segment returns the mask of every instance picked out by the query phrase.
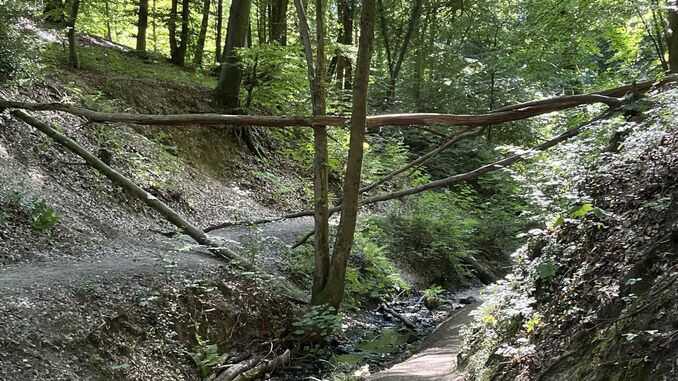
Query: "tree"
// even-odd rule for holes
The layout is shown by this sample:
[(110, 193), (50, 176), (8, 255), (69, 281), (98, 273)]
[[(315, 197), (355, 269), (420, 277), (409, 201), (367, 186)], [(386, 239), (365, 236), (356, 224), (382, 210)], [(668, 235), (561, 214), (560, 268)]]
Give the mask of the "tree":
[(347, 261), (352, 249), (360, 200), (360, 191), (361, 173), (364, 149), (363, 144), (366, 130), (367, 100), (375, 15), (376, 11), (375, 0), (364, 0), (362, 6), (359, 47), (355, 87), (354, 85), (349, 151), (343, 189), (343, 197), (341, 217), (333, 252), (325, 282), (318, 290), (314, 284), (314, 293), (313, 298), (314, 304), (329, 304), (338, 310), (341, 305), (344, 296)]
[(668, 36), (669, 38), (668, 42), (669, 56), (669, 71), (673, 73), (678, 73), (678, 1), (674, 0), (669, 0), (668, 8), (669, 30)]
[[(338, 12), (340, 28), (339, 30), (337, 43), (344, 45), (353, 45), (353, 18), (355, 7), (354, 0), (338, 0)], [(339, 48), (339, 52), (336, 57), (336, 84), (337, 88), (347, 90), (351, 88), (352, 78), (352, 64), (350, 59)]]
[[(314, 127), (314, 209), (315, 233), (314, 237), (315, 263), (312, 292), (312, 303), (322, 305), (321, 294), (327, 282), (330, 268), (329, 234), (328, 159), (327, 130), (326, 126), (318, 125)], [(325, 2), (321, 0), (316, 0), (316, 58), (314, 63), (314, 58), (305, 6), (301, 0), (295, 0), (294, 4), (297, 11), (299, 30), (306, 57), (310, 92), (314, 117), (326, 115), (325, 92), (324, 80), (325, 76)]]
[(220, 63), (222, 59), (222, 50), (221, 43), (222, 45), (223, 13), (223, 0), (217, 0), (216, 5), (216, 24), (215, 53), (215, 62)]
[(178, 14), (178, 0), (172, 0), (168, 26), (170, 46), (170, 61), (179, 66), (184, 66), (185, 62), (189, 36), (190, 10), (190, 0), (182, 0), (181, 27), (179, 42), (177, 39), (176, 32), (176, 25)]
[[(390, 35), (393, 31), (389, 26), (389, 23), (385, 8), (382, 0), (378, 0), (379, 8), (381, 32), (386, 52), (389, 80), (387, 86), (387, 95), (386, 104), (390, 106), (395, 99), (397, 82), (405, 57), (422, 12), (422, 6), (423, 0), (414, 0), (412, 6), (409, 18), (406, 24), (406, 31), (404, 36), (396, 35), (394, 40), (391, 40)], [(402, 40), (400, 46), (396, 43), (392, 45), (392, 43)], [(401, 24), (396, 30), (401, 31), (403, 27)]]
[(204, 49), (208, 26), (209, 18), (209, 14), (211, 2), (210, 0), (203, 0), (202, 18), (201, 25), (196, 46), (194, 61), (195, 67), (201, 67), (203, 60)]
[(146, 52), (146, 40), (148, 21), (148, 14), (149, 4), (148, 0), (139, 0), (138, 15), (138, 21), (137, 25), (138, 27), (136, 43), (136, 50), (140, 52)]
[(69, 44), (69, 65), (74, 68), (80, 68), (80, 62), (77, 47), (76, 24), (79, 11), (80, 4), (80, 0), (71, 0), (70, 6), (70, 10), (66, 24)]
[(271, 0), (270, 7), (270, 18), (269, 22), (270, 28), (270, 41), (277, 43), (282, 46), (287, 45), (287, 13), (289, 0)]
[(217, 86), (215, 93), (217, 101), (227, 110), (235, 110), (239, 108), (240, 104), (240, 90), (242, 75), (242, 69), (237, 54), (236, 49), (245, 46), (249, 30), (249, 20), (251, 5), (251, 0), (233, 0), (231, 4), (227, 32), (226, 44), (224, 49), (219, 80)]

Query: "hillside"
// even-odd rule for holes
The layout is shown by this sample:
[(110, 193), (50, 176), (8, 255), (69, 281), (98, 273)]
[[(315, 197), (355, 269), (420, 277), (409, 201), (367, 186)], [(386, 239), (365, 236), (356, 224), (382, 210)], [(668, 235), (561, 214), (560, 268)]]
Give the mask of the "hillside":
[[(644, 100), (641, 113), (626, 120), (619, 118), (598, 123), (590, 128), (590, 140), (599, 142), (587, 148), (577, 143), (561, 147), (555, 155), (569, 156), (576, 151), (579, 157), (568, 166), (581, 168), (573, 180), (579, 204), (571, 212), (562, 214), (548, 229), (530, 231), (530, 242), (514, 254), (516, 265), (514, 272), (489, 290), (486, 303), (479, 308), (476, 321), (466, 333), (466, 349), (461, 358), (472, 380), (671, 380), (678, 376), (675, 364), (678, 360), (677, 310), (678, 276), (676, 243), (678, 182), (678, 132), (676, 108), (678, 89), (671, 87)], [(600, 138), (621, 135), (617, 151)]]

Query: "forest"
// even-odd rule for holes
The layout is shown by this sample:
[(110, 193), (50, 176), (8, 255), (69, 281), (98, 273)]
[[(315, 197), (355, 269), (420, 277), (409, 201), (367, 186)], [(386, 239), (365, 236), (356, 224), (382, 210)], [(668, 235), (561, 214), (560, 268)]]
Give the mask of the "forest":
[(678, 110), (678, 2), (671, 0), (65, 0), (0, 0), (0, 311), (0, 379), (251, 380), (669, 380), (678, 378), (678, 249)]

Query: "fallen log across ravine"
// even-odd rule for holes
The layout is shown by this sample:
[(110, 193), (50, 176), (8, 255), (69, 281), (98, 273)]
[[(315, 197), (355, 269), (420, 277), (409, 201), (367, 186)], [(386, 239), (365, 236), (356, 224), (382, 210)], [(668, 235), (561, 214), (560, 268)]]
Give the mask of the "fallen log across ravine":
[[(124, 123), (146, 125), (175, 126), (212, 126), (216, 125), (269, 127), (276, 128), (325, 126), (332, 127), (345, 127), (349, 122), (351, 117), (339, 116), (317, 116), (313, 117), (295, 116), (266, 116), (215, 114), (214, 113), (161, 115), (149, 114), (99, 112), (65, 103), (35, 103), (0, 100), (0, 109), (19, 109), (31, 111), (53, 111), (64, 112), (81, 117), (92, 123)], [(508, 111), (474, 115), (464, 115), (429, 113), (391, 114), (367, 116), (367, 128), (400, 127), (413, 125), (479, 126), (492, 125), (527, 119), (533, 117), (584, 105), (600, 103), (613, 107), (621, 105), (621, 99), (593, 94), (573, 96), (552, 99), (546, 104), (537, 104)]]

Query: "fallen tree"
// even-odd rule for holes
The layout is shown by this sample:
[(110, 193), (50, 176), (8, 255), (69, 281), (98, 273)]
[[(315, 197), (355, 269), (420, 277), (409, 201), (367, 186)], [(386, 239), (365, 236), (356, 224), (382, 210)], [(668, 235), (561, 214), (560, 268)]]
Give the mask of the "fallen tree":
[[(20, 109), (32, 111), (59, 111), (85, 118), (88, 122), (109, 123), (124, 123), (146, 125), (177, 126), (185, 126), (198, 125), (203, 126), (218, 125), (272, 127), (276, 128), (327, 126), (334, 127), (344, 127), (350, 122), (350, 118), (343, 116), (315, 116), (311, 117), (295, 116), (262, 116), (215, 114), (211, 113), (162, 115), (148, 114), (99, 112), (63, 103), (35, 103), (0, 100), (0, 109)], [(477, 126), (482, 126), (498, 124), (521, 120), (582, 105), (601, 103), (614, 107), (621, 105), (621, 99), (595, 94), (584, 95), (554, 98), (540, 103), (506, 111), (495, 112), (487, 114), (469, 115), (440, 114), (436, 113), (390, 114), (367, 117), (367, 128), (374, 128), (418, 125)]]
[(35, 128), (83, 159), (88, 164), (113, 182), (157, 212), (181, 231), (188, 235), (199, 244), (208, 247), (210, 252), (220, 257), (230, 260), (236, 260), (243, 264), (247, 262), (240, 259), (233, 251), (210, 240), (206, 233), (187, 220), (167, 205), (111, 167), (73, 140), (25, 112), (20, 110), (15, 110), (10, 113), (14, 117)]

